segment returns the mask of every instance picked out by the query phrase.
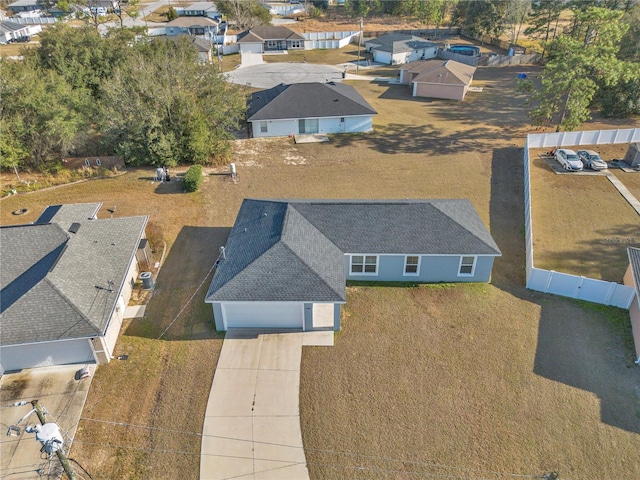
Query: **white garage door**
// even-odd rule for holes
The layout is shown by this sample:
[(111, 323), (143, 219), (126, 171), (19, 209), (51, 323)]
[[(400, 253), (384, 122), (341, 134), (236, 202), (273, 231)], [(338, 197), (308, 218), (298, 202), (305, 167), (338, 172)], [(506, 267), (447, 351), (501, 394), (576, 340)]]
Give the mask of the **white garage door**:
[(226, 303), (222, 305), (223, 313), (227, 328), (275, 328), (302, 329), (304, 312), (302, 303), (260, 302), (249, 302), (245, 303)]
[(0, 361), (5, 371), (17, 370), (45, 366), (79, 363), (94, 363), (94, 356), (88, 339), (82, 339), (80, 340), (75, 340), (51, 342), (45, 342), (37, 344), (33, 344), (9, 346), (2, 347), (0, 354)]

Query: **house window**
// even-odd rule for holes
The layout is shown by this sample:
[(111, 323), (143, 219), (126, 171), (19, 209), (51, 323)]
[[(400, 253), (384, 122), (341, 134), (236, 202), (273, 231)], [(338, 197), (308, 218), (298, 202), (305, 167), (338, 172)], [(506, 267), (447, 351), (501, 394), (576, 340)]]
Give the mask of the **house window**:
[(268, 131), (268, 124), (266, 121), (262, 121), (261, 123), (260, 121), (260, 132), (263, 133), (267, 133)]
[(85, 166), (89, 167), (90, 166), (90, 162), (89, 159), (86, 159), (84, 160)]
[(319, 129), (319, 123), (318, 119), (299, 119), (299, 133), (303, 134), (305, 133), (309, 134), (318, 133)]
[(340, 123), (344, 123), (345, 122), (345, 118), (343, 117), (340, 118)]
[(458, 276), (471, 276), (474, 274), (476, 258), (475, 256), (462, 256), (460, 262), (459, 271)]
[(98, 159), (96, 159), (96, 164), (97, 166), (101, 166), (101, 161), (98, 157)]
[(351, 258), (351, 274), (377, 275), (377, 267), (378, 257), (376, 256), (353, 255)]
[(405, 258), (404, 275), (419, 275), (420, 256), (406, 256)]
[(288, 48), (297, 49), (301, 48), (303, 47), (302, 42), (301, 40), (291, 40), (290, 42), (289, 40), (289, 44)]

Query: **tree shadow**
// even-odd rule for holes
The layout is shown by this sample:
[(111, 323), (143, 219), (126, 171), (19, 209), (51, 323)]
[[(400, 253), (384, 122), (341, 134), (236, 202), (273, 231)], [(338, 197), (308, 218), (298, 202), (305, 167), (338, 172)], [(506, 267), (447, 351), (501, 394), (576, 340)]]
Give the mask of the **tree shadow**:
[(181, 229), (166, 258), (155, 281), (154, 291), (143, 318), (133, 320), (125, 331), (125, 335), (156, 339), (168, 328), (162, 338), (168, 340), (187, 340), (211, 338), (217, 338), (211, 306), (203, 302), (213, 275), (213, 266), (219, 254), (219, 247), (226, 243), (231, 227), (206, 227), (186, 226)]

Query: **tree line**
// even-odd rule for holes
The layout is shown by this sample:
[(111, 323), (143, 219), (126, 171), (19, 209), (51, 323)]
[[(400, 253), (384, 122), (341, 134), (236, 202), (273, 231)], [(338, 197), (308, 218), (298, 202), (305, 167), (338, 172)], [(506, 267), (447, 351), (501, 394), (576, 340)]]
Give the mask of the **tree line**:
[(0, 96), (2, 100), (0, 115), (0, 166), (5, 167), (45, 167), (59, 161), (65, 156), (115, 155), (123, 157), (127, 164), (150, 165), (204, 164), (229, 157), (231, 133), (244, 115), (247, 95), (244, 88), (227, 83), (214, 63), (202, 63), (188, 38), (150, 40), (142, 31), (131, 29), (112, 29), (104, 38), (91, 26), (75, 28), (62, 24), (57, 24), (42, 32), (40, 47), (26, 50), (22, 61), (2, 59), (0, 73)]

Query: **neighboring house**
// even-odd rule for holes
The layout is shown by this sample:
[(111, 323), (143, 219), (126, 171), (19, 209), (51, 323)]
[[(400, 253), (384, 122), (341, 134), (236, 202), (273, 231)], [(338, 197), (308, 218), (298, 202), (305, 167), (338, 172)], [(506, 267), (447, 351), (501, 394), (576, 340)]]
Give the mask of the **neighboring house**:
[(630, 286), (636, 289), (636, 294), (634, 299), (633, 299), (629, 308), (629, 312), (632, 328), (632, 333), (634, 340), (636, 352), (637, 362), (640, 363), (640, 248), (629, 247), (627, 250), (629, 261), (629, 266), (624, 277), (624, 285)]
[(18, 38), (32, 36), (39, 33), (43, 30), (40, 25), (25, 25), (16, 23), (9, 21), (2, 21), (0, 24), (0, 43), (5, 44)]
[(299, 34), (283, 26), (259, 26), (244, 32), (238, 35), (237, 40), (241, 53), (263, 53), (268, 51), (301, 50), (305, 49), (305, 38)]
[(37, 221), (32, 224), (0, 227), (1, 290), (0, 295), (0, 372), (42, 366), (81, 363), (109, 363), (117, 340), (127, 304), (139, 271), (137, 258), (145, 244), (145, 228), (148, 216), (96, 219), (101, 203), (59, 205), (47, 207)]
[(211, 18), (216, 20), (220, 20), (222, 18), (222, 14), (218, 10), (216, 6), (213, 2), (205, 2), (199, 2), (193, 3), (185, 7), (181, 7), (179, 6), (175, 8), (176, 12), (179, 16), (198, 16)]
[(165, 32), (167, 36), (189, 35), (198, 37), (205, 38), (213, 43), (223, 43), (226, 27), (226, 23), (215, 20), (205, 17), (191, 17), (183, 16), (165, 24)]
[(321, 133), (325, 134), (367, 132), (371, 131), (373, 115), (378, 114), (359, 93), (351, 86), (339, 83), (300, 83), (289, 85), (281, 84), (272, 88), (254, 93), (250, 98), (247, 113), (247, 121), (250, 125), (250, 135), (254, 137), (267, 137), (288, 136), (294, 134), (312, 134)]
[(119, 0), (89, 0), (87, 5), (91, 14), (97, 16), (104, 16), (110, 13), (119, 9)]
[(486, 282), (490, 280), (493, 261), (501, 252), (470, 202), (466, 200), (263, 200), (245, 199), (219, 258), (216, 271), (204, 302), (212, 304), (217, 329), (242, 328), (284, 328), (302, 330), (340, 330), (340, 306), (346, 302), (346, 281), (461, 282)]
[(20, 12), (41, 10), (41, 6), (39, 5), (37, 0), (16, 0), (18, 1), (8, 4), (7, 8), (11, 13), (15, 14)]
[(414, 61), (435, 58), (438, 52), (438, 45), (416, 36), (405, 34), (390, 33), (365, 42), (365, 48), (372, 54), (374, 62), (382, 63), (392, 65), (399, 65)]
[(212, 62), (212, 42), (208, 39), (193, 36), (189, 35), (179, 35), (181, 36), (163, 37), (166, 38), (170, 38), (172, 41), (177, 42), (181, 39), (186, 38), (192, 45), (198, 53), (200, 61), (203, 63)]
[(399, 77), (400, 83), (412, 86), (412, 95), (418, 97), (440, 98), (444, 99), (463, 100), (473, 79), (476, 68), (453, 60), (428, 60), (412, 62), (399, 69)]

